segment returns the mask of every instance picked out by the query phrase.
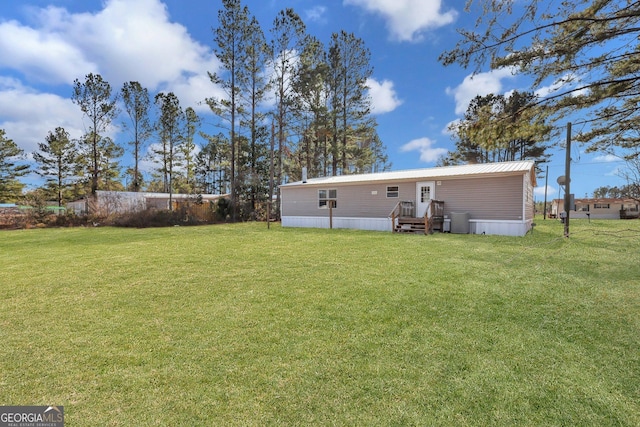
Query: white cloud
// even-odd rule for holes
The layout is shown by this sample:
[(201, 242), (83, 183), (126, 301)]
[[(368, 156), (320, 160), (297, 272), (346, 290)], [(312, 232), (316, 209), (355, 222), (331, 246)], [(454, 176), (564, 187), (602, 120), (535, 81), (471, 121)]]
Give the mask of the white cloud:
[(540, 87), (540, 88), (535, 91), (535, 95), (540, 98), (545, 98), (558, 92), (558, 90), (559, 90), (564, 87), (564, 83), (561, 82), (561, 81), (557, 81), (549, 85)]
[(305, 10), (306, 21), (323, 23), (326, 22), (325, 16), (327, 9), (325, 6), (315, 6), (310, 9)]
[(596, 162), (618, 162), (623, 161), (623, 159), (617, 156), (610, 154), (605, 154), (607, 155), (598, 156), (593, 159)]
[[(267, 61), (265, 68), (264, 75), (269, 76), (276, 75), (281, 76), (284, 72), (284, 78), (283, 78), (287, 85), (290, 85), (293, 79), (292, 70), (296, 69), (300, 61), (300, 57), (299, 52), (295, 49), (287, 49), (278, 53), (275, 61), (271, 60)], [(276, 105), (276, 94), (277, 88), (272, 84), (270, 88), (266, 93), (265, 98), (262, 103), (262, 107), (269, 109)]]
[(361, 7), (368, 11), (382, 15), (391, 34), (392, 38), (401, 41), (418, 41), (422, 39), (422, 33), (427, 30), (437, 28), (452, 23), (457, 17), (457, 13), (454, 9), (446, 12), (441, 12), (442, 4), (442, 0), (343, 0), (344, 5), (351, 5)]
[(181, 78), (184, 73), (205, 73), (211, 67), (215, 67), (217, 62), (207, 48), (192, 39), (184, 26), (170, 22), (166, 7), (160, 0), (107, 0), (103, 9), (95, 14), (86, 13), (70, 14), (63, 9), (50, 7), (40, 12), (41, 33), (46, 35), (52, 33), (59, 34), (69, 45), (82, 52), (89, 61), (98, 65), (98, 71), (109, 81), (118, 86), (126, 81), (135, 80), (153, 90), (163, 83), (170, 83)]
[(623, 173), (623, 169), (619, 167), (615, 167), (615, 168), (604, 174), (604, 176), (611, 177), (620, 177)]
[(578, 89), (578, 85), (580, 85), (582, 80), (580, 76), (574, 73), (569, 73), (560, 77), (549, 85), (540, 87), (539, 89), (535, 91), (535, 95), (541, 98), (545, 98), (549, 96), (556, 95), (556, 96), (564, 92), (573, 91), (568, 95), (575, 97), (588, 94), (590, 89), (586, 88)]
[(169, 90), (173, 92), (179, 98), (182, 108), (191, 107), (198, 113), (207, 113), (211, 112), (210, 108), (204, 101), (205, 96), (208, 98), (213, 97), (217, 99), (226, 99), (227, 95), (222, 88), (213, 85), (207, 74), (200, 74), (196, 75), (186, 76), (171, 83)]
[(477, 96), (482, 96), (490, 94), (500, 94), (503, 89), (502, 80), (506, 78), (513, 78), (514, 74), (512, 70), (508, 68), (501, 69), (467, 76), (460, 85), (453, 89), (448, 87), (446, 89), (447, 94), (453, 96), (456, 102), (456, 106), (455, 113), (462, 116), (466, 111), (471, 100)]
[(388, 80), (384, 80), (380, 82), (372, 78), (368, 78), (366, 84), (369, 88), (369, 95), (371, 99), (371, 109), (373, 114), (382, 114), (390, 112), (396, 109), (400, 105), (401, 105), (403, 101), (398, 98), (393, 86), (393, 82)]
[(446, 154), (448, 150), (441, 148), (437, 148), (433, 146), (436, 143), (430, 139), (426, 137), (422, 137), (424, 138), (415, 139), (403, 145), (400, 149), (401, 152), (405, 152), (418, 151), (420, 154), (420, 160), (424, 162), (431, 163), (436, 162), (441, 156)]
[(461, 119), (456, 119), (452, 121), (448, 123), (447, 123), (446, 127), (442, 129), (441, 133), (444, 135), (451, 137), (455, 135), (455, 130), (457, 130), (461, 123)]
[(23, 26), (15, 21), (0, 23), (0, 67), (21, 71), (30, 79), (43, 82), (56, 84), (61, 83), (71, 83), (77, 76), (96, 71), (97, 67), (88, 60), (80, 49), (67, 42), (61, 34), (53, 32), (43, 31)]
[(154, 91), (162, 85), (168, 86), (190, 74), (205, 74), (218, 68), (220, 64), (209, 48), (193, 40), (184, 26), (170, 22), (166, 6), (159, 0), (106, 0), (103, 9), (95, 13), (70, 13), (65, 9), (51, 6), (35, 11), (35, 26), (28, 27), (14, 21), (0, 23), (0, 66), (22, 73), (32, 79), (51, 84), (72, 83), (75, 78), (81, 79), (90, 72), (99, 73), (116, 88), (126, 81), (137, 81)]
[[(15, 21), (0, 22), (0, 67), (6, 77), (0, 76), (0, 126), (26, 152), (36, 151), (38, 142), (43, 142), (47, 133), (59, 126), (64, 127), (75, 138), (85, 132), (80, 111), (70, 100), (72, 80), (84, 81), (85, 75), (91, 72), (100, 74), (111, 84), (113, 93), (117, 92), (125, 81), (138, 81), (152, 92), (161, 91), (173, 91), (179, 98), (183, 109), (190, 106), (199, 111), (209, 111), (201, 102), (209, 96), (223, 97), (224, 93), (209, 81), (207, 72), (219, 70), (219, 62), (210, 49), (194, 40), (183, 25), (170, 22), (166, 7), (161, 0), (104, 0), (102, 9), (93, 13), (71, 13), (63, 8), (50, 6), (42, 9), (33, 8), (29, 25)], [(32, 88), (37, 84), (46, 84), (37, 90)], [(54, 89), (57, 94), (45, 92)], [(118, 131), (114, 127), (109, 133)]]
[[(558, 189), (554, 187), (547, 185), (546, 188), (547, 200), (550, 201), (553, 199), (554, 195), (557, 194)], [(545, 194), (545, 186), (539, 186), (534, 189), (534, 195), (537, 196), (544, 198)]]
[(26, 152), (32, 152), (38, 149), (38, 143), (44, 142), (46, 135), (57, 127), (64, 127), (73, 139), (80, 137), (84, 132), (81, 113), (77, 106), (68, 98), (63, 98), (57, 95), (45, 93), (40, 93), (31, 88), (23, 86), (18, 80), (0, 77), (0, 127), (6, 130), (8, 137), (12, 139)]
[(141, 159), (139, 163), (139, 168), (142, 172), (149, 173), (155, 172), (158, 167), (161, 161), (156, 153), (157, 152), (162, 150), (161, 144), (157, 143), (152, 143), (146, 147), (146, 153)]

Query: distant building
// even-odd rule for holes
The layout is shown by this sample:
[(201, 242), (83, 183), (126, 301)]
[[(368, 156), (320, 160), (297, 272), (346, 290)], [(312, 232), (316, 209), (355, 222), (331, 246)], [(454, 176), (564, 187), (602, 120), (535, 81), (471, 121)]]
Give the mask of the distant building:
[[(581, 199), (575, 199), (575, 210), (570, 210), (570, 218), (614, 219), (629, 218), (638, 218), (640, 203), (633, 199), (607, 198), (583, 198)], [(553, 199), (551, 206), (551, 217), (555, 217), (560, 218), (564, 213), (564, 199)]]
[[(168, 210), (170, 208), (169, 203), (169, 193), (136, 192), (104, 191), (96, 191), (97, 202), (96, 211), (102, 215), (120, 214), (141, 211), (148, 209)], [(174, 209), (187, 202), (193, 202), (200, 200), (203, 202), (212, 202), (224, 197), (225, 195), (204, 194), (200, 195), (178, 194), (171, 194)], [(84, 198), (71, 202), (67, 203), (68, 210), (78, 215), (82, 215), (88, 213), (88, 199)]]

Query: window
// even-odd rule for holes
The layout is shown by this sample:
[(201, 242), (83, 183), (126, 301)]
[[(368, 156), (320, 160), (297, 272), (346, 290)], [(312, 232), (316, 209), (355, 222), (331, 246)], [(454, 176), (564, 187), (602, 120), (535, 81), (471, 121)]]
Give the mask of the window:
[(421, 186), (420, 191), (420, 203), (424, 203), (428, 202), (431, 198), (430, 191), (430, 186)]
[(399, 187), (397, 186), (387, 186), (386, 189), (386, 197), (389, 198), (398, 198), (399, 196)]
[(610, 208), (610, 204), (606, 203), (595, 203), (594, 205), (594, 209), (608, 209)]
[(577, 211), (589, 212), (589, 205), (587, 204), (585, 205), (577, 205)]
[(337, 189), (322, 189), (318, 191), (318, 208), (323, 209), (327, 209), (330, 203), (333, 208), (337, 207)]

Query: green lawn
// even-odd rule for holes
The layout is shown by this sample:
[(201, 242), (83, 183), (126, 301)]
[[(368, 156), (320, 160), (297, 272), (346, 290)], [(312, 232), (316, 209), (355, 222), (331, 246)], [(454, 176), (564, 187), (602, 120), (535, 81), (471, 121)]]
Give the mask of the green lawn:
[(562, 239), (562, 225), (555, 220), (539, 221), (534, 233), (521, 238), (493, 236), (437, 234), (429, 236), (356, 231), (267, 228), (264, 223), (153, 229), (80, 228), (0, 232), (0, 405), (64, 405), (67, 426), (339, 425), (344, 426), (396, 425), (473, 426), (553, 425), (640, 426), (640, 221), (572, 221), (572, 238)]

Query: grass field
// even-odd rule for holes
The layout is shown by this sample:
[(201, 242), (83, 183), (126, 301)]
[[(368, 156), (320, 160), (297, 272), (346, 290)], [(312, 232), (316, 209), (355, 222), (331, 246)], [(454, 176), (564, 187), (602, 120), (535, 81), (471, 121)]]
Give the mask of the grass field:
[(640, 221), (572, 221), (572, 237), (564, 240), (560, 222), (539, 220), (534, 233), (521, 238), (493, 236), (437, 234), (429, 236), (357, 231), (267, 228), (265, 223), (155, 229), (83, 228), (0, 232), (0, 405), (64, 405), (67, 426), (326, 425), (357, 426), (424, 425), (481, 426), (546, 425), (640, 426)]

